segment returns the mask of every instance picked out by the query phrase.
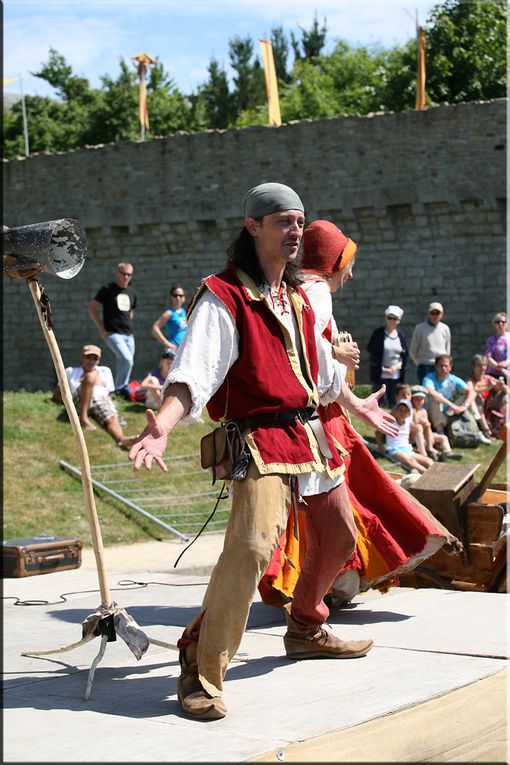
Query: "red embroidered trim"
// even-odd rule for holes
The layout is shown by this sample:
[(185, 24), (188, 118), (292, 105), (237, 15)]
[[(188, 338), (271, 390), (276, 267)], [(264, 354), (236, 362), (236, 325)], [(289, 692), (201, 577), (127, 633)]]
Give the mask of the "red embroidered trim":
[(273, 306), (276, 309), (278, 306), (280, 309), (282, 314), (290, 313), (289, 309), (289, 305), (287, 297), (287, 293), (285, 285), (282, 283), (278, 289), (274, 290), (270, 287), (270, 294)]

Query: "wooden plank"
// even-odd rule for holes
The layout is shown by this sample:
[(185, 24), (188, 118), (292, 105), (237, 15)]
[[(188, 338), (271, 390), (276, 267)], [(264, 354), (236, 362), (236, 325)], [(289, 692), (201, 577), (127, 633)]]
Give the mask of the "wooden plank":
[(487, 589), (492, 592), (507, 593), (507, 543), (506, 536), (501, 536), (495, 547), (495, 557), (493, 563), (492, 574), (487, 584)]
[(451, 580), (457, 580), (484, 584), (488, 582), (492, 576), (494, 555), (492, 545), (470, 544), (471, 562), (466, 566), (461, 555), (457, 553), (449, 555), (441, 549), (423, 565), (423, 569), (430, 569), (440, 575)]
[(508, 450), (508, 435), (510, 427), (510, 422), (502, 428), (502, 433), (504, 433), (504, 438), (502, 443), (475, 490), (470, 498), (470, 501), (478, 501), (490, 484), (500, 466), (502, 465), (506, 458)]
[(501, 531), (504, 513), (502, 508), (498, 505), (491, 505), (480, 503), (472, 503), (465, 508), (468, 539), (470, 543), (483, 543), (488, 544), (497, 540)]
[(486, 504), (508, 503), (510, 500), (510, 491), (506, 488), (488, 488), (484, 493), (480, 501)]
[(479, 465), (455, 465), (448, 463), (442, 463), (436, 462), (413, 484), (413, 491), (422, 491), (439, 492), (454, 495), (473, 477)]
[(465, 582), (457, 580), (452, 580), (451, 584), (453, 589), (460, 591), (480, 592), (484, 592), (488, 591), (487, 585), (483, 584), (478, 584), (470, 582)]

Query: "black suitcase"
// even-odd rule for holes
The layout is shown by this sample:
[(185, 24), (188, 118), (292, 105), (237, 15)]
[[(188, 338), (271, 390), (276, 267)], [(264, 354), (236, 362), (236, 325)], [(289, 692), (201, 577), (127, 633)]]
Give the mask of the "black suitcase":
[(81, 566), (81, 559), (82, 541), (76, 538), (67, 538), (51, 536), (36, 536), (32, 537), (7, 540), (3, 540), (2, 563), (2, 577), (6, 578), (30, 576), (78, 568)]

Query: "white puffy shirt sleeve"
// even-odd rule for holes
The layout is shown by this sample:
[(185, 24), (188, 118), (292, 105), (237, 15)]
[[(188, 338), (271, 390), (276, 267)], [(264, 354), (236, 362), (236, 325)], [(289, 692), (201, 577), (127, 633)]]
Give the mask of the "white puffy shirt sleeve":
[(185, 334), (162, 389), (162, 394), (167, 386), (173, 383), (185, 383), (190, 391), (192, 403), (189, 413), (192, 418), (198, 418), (205, 405), (219, 388), (231, 367), (239, 356), (239, 345), (238, 334), (233, 319), (222, 302), (207, 289), (200, 298), (190, 316)]
[(317, 325), (321, 333), (324, 331), (328, 324), (333, 312), (331, 293), (328, 284), (324, 281), (305, 281), (301, 286), (309, 299), (313, 309)]
[(345, 365), (341, 364), (332, 357), (331, 345), (320, 333), (317, 324), (315, 326), (315, 334), (319, 366), (317, 386), (321, 405), (325, 406), (337, 399), (341, 392), (343, 383), (345, 379), (347, 370)]

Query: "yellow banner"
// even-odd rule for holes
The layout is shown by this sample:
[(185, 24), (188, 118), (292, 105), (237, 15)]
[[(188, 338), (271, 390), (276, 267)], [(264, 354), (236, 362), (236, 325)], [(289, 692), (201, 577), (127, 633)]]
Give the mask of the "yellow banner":
[(3, 81), (3, 85), (5, 86), (11, 84), (11, 83), (19, 81), (19, 78), (17, 77), (13, 77), (9, 78), (4, 78)]
[(144, 52), (130, 58), (139, 62), (137, 67), (139, 78), (139, 120), (142, 128), (149, 129), (149, 123), (147, 97), (146, 80), (146, 73), (147, 75), (149, 65), (154, 65), (158, 63)]
[(268, 104), (268, 125), (279, 126), (282, 124), (281, 119), (277, 80), (272, 45), (270, 41), (263, 39), (260, 41), (264, 71), (266, 89)]
[(149, 129), (149, 124), (147, 100), (147, 95), (145, 75), (145, 65), (143, 64), (138, 65), (142, 68), (143, 67), (141, 75), (140, 73), (139, 94), (139, 118), (140, 124), (145, 126), (146, 129)]
[(418, 60), (417, 75), (416, 96), (415, 109), (426, 109), (426, 92), (425, 90), (426, 78), (425, 31), (421, 25), (418, 29)]

